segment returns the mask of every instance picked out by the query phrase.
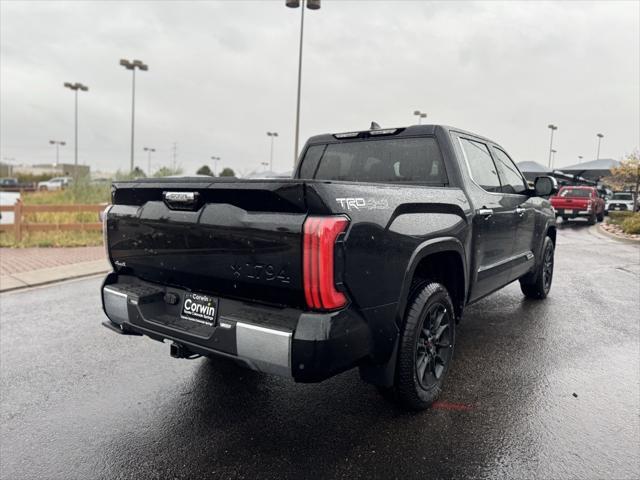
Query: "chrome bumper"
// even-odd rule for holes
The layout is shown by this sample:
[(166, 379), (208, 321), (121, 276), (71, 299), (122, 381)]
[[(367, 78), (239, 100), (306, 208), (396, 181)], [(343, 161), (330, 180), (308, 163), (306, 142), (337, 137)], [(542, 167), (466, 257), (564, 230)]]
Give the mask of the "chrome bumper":
[[(243, 322), (221, 315), (218, 321), (219, 328), (235, 329), (235, 336), (236, 356), (201, 345), (196, 338), (187, 340), (175, 336), (160, 334), (169, 339), (187, 346), (191, 344), (214, 354), (236, 358), (244, 363), (251, 369), (286, 376), (291, 376), (291, 353), (292, 335), (291, 331), (278, 330)], [(131, 297), (122, 291), (107, 285), (102, 290), (105, 313), (111, 322), (122, 328), (126, 322), (128, 328), (144, 331), (146, 329), (130, 323), (129, 308), (137, 306), (137, 300)]]

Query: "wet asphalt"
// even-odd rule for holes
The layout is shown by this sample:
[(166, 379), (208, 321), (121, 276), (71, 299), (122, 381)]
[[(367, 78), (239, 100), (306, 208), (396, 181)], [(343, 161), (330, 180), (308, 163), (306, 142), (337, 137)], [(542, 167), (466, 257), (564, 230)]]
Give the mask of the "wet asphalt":
[(28, 479), (357, 478), (640, 478), (640, 248), (602, 236), (596, 228), (572, 223), (559, 230), (555, 276), (551, 294), (546, 301), (525, 300), (516, 283), (469, 308), (459, 330), (454, 361), (438, 406), (422, 413), (405, 413), (380, 396), (374, 387), (361, 383), (356, 369), (319, 384), (301, 385), (208, 359), (178, 360), (169, 357), (169, 346), (145, 338), (118, 336), (101, 327), (99, 277), (0, 295), (0, 378), (1, 393), (0, 478), (9, 480)]

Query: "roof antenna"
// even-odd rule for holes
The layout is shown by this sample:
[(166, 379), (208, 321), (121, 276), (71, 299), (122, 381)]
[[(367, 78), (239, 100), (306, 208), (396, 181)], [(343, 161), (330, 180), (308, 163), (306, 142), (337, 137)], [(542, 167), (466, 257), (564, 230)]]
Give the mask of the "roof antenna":
[(370, 130), (377, 130), (381, 129), (380, 125), (377, 122), (373, 121), (371, 123)]

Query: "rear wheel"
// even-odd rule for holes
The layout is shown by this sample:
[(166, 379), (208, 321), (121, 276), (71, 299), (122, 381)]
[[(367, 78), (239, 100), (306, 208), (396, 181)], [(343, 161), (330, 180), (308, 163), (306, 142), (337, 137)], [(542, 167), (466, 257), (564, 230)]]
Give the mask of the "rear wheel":
[(433, 282), (419, 289), (415, 295), (408, 309), (401, 335), (395, 380), (393, 390), (396, 399), (405, 407), (415, 410), (421, 410), (429, 407), (439, 395), (453, 355), (455, 336), (455, 316), (453, 306), (446, 287), (441, 284)]
[(520, 279), (520, 285), (522, 291), (526, 297), (534, 299), (542, 299), (546, 298), (550, 290), (553, 276), (554, 262), (554, 246), (550, 237), (545, 237), (542, 256), (542, 260), (534, 272), (528, 274), (524, 277)]
[(602, 222), (604, 219), (604, 212), (603, 212), (597, 215), (597, 222)]
[(591, 225), (595, 225), (597, 220), (597, 216), (595, 212), (594, 212), (589, 216), (588, 220), (588, 224)]

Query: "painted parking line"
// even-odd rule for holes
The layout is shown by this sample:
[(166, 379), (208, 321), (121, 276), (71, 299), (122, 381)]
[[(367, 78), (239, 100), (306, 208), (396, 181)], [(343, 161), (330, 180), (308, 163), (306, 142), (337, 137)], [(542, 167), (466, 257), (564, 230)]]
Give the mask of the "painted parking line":
[(469, 411), (473, 410), (473, 406), (466, 404), (453, 402), (441, 401), (437, 401), (432, 404), (432, 409), (455, 411)]

